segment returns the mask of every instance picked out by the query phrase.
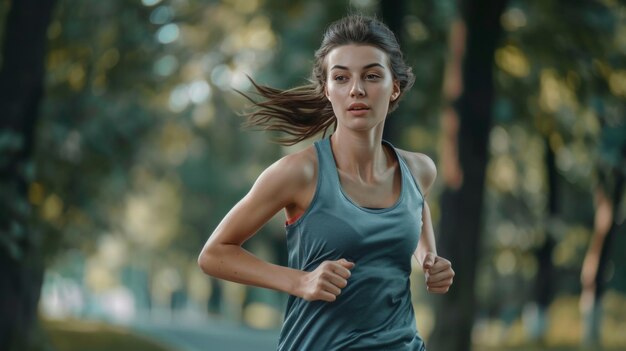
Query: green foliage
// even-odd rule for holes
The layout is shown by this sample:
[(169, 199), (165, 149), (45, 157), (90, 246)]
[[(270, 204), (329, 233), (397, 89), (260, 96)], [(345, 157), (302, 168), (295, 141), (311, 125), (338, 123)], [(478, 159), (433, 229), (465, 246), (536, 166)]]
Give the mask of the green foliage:
[[(29, 216), (29, 207), (39, 219), (48, 256), (61, 258), (76, 248), (115, 278), (120, 276), (124, 265), (143, 268), (151, 278), (169, 267), (181, 274), (180, 290), (189, 289), (186, 280), (204, 241), (229, 209), (244, 195), (261, 171), (284, 153), (292, 151), (268, 142), (267, 135), (241, 130), (239, 113), (246, 103), (231, 89), (250, 90), (245, 74), (264, 84), (286, 89), (303, 83), (310, 73), (312, 57), (327, 24), (355, 6), (357, 11), (376, 13), (376, 1), (156, 1), (148, 7), (137, 1), (62, 0), (49, 30), (46, 97), (38, 130), (36, 160), (27, 203), (15, 202), (12, 189), (0, 189), (2, 210), (20, 216)], [(494, 312), (505, 306), (518, 310), (530, 294), (529, 287), (538, 269), (533, 250), (545, 240), (550, 225), (556, 228), (558, 243), (554, 260), (562, 274), (558, 285), (564, 291), (575, 292), (578, 288), (578, 270), (587, 242), (592, 211), (589, 194), (594, 162), (600, 157), (621, 162), (616, 151), (624, 142), (624, 89), (625, 42), (624, 6), (613, 2), (575, 1), (566, 5), (537, 0), (528, 2), (512, 1), (502, 21), (507, 31), (496, 54), (497, 101), (494, 107), (497, 124), (491, 136), (492, 161), (489, 167), (484, 250), (478, 285), (482, 311)], [(455, 14), (453, 1), (409, 1), (402, 34), (404, 50), (416, 76), (416, 83), (393, 116), (402, 131), (397, 146), (426, 153), (437, 160), (441, 84), (447, 51), (448, 27)], [(563, 191), (564, 224), (546, 219), (545, 139), (556, 154)], [(284, 259), (282, 217), (263, 228), (251, 246), (265, 248), (277, 262)], [(25, 228), (13, 226), (9, 237), (1, 236), (2, 244), (17, 257)], [(85, 264), (85, 284), (97, 291), (118, 283), (116, 279), (95, 279), (91, 266)], [(21, 140), (0, 130), (0, 154), (21, 147)], [(112, 263), (105, 242), (118, 244), (121, 263)], [(438, 207), (435, 193), (430, 200), (435, 215)]]
[[(535, 276), (539, 273), (535, 253), (550, 236), (557, 244), (551, 257), (557, 273), (553, 281), (555, 291), (574, 294), (580, 290), (580, 268), (591, 234), (593, 219), (593, 205), (590, 193), (597, 169), (609, 166), (615, 167), (625, 163), (626, 121), (623, 100), (626, 96), (622, 83), (616, 83), (623, 73), (626, 51), (621, 35), (625, 25), (622, 5), (612, 2), (594, 2), (576, 1), (564, 6), (553, 2), (537, 1), (511, 1), (502, 19), (506, 33), (496, 54), (496, 70), (497, 98), (494, 108), (497, 123), (492, 132), (490, 146), (492, 159), (488, 168), (488, 186), (485, 229), (488, 236), (483, 245), (485, 256), (479, 269), (484, 275), (480, 279), (482, 306), (494, 312), (513, 308), (519, 311), (533, 293)], [(545, 160), (548, 147), (554, 153), (558, 175), (557, 184), (557, 213), (555, 218), (549, 215), (547, 175)], [(619, 277), (614, 276), (614, 286), (620, 286)], [(507, 302), (497, 296), (511, 296)], [(622, 257), (614, 256), (618, 262)]]

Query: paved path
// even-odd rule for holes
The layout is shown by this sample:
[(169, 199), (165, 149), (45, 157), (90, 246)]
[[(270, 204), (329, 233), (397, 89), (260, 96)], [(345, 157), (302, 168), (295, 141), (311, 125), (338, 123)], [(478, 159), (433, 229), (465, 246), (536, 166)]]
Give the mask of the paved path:
[(275, 351), (278, 338), (278, 331), (262, 331), (240, 327), (223, 325), (216, 322), (206, 323), (174, 323), (138, 322), (129, 327), (139, 333), (169, 346), (178, 351)]

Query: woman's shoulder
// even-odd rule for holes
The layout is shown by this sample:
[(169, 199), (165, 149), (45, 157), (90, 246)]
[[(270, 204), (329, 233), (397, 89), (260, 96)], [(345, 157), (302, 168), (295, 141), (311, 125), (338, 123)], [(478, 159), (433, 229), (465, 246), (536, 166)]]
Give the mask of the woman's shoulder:
[(316, 179), (316, 165), (315, 151), (306, 149), (285, 156), (276, 161), (262, 172), (257, 178), (248, 195), (252, 199), (259, 199), (262, 203), (278, 204), (282, 207), (290, 206), (301, 201), (300, 199), (307, 190), (312, 188), (312, 185)]
[(301, 150), (283, 156), (268, 168), (274, 175), (284, 181), (297, 186), (305, 185), (316, 179), (317, 165), (318, 162), (315, 147), (311, 145)]
[(400, 149), (396, 149), (400, 155), (405, 161), (411, 172), (414, 178), (418, 183), (424, 194), (427, 194), (435, 181), (437, 175), (437, 171), (435, 163), (428, 155), (421, 153), (408, 151)]

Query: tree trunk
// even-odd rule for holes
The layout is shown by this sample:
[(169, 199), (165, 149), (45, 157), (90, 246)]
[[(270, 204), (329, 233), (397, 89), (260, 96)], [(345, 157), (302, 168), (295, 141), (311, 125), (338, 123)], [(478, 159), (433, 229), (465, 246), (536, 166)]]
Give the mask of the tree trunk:
[[(394, 33), (398, 42), (399, 42), (402, 48), (403, 40), (403, 35), (404, 31), (403, 20), (406, 13), (406, 4), (405, 0), (398, 0), (394, 1), (380, 1), (380, 8), (382, 20)], [(385, 120), (385, 127), (383, 133), (383, 138), (392, 142), (393, 143), (398, 143), (400, 137), (396, 119), (391, 116)]]
[[(592, 348), (601, 344), (601, 332), (602, 310), (601, 301), (605, 291), (610, 277), (607, 276), (607, 269), (612, 253), (613, 240), (620, 227), (620, 220), (617, 216), (617, 212), (622, 204), (623, 194), (626, 183), (626, 178), (622, 170), (617, 167), (613, 167), (606, 171), (599, 169), (600, 180), (595, 190), (595, 214), (593, 235), (583, 264), (581, 275), (582, 288), (580, 305), (583, 322), (583, 334), (582, 341), (585, 346)], [(626, 156), (626, 149), (622, 153)]]
[(545, 311), (551, 302), (553, 295), (554, 267), (552, 263), (552, 255), (556, 242), (555, 238), (557, 227), (555, 224), (559, 213), (558, 206), (558, 200), (560, 197), (558, 186), (558, 173), (556, 165), (556, 156), (550, 145), (548, 136), (544, 136), (544, 142), (546, 149), (546, 156), (545, 160), (548, 183), (548, 221), (546, 227), (546, 237), (542, 246), (537, 253), (537, 258), (539, 265), (536, 282), (535, 291), (535, 297), (539, 308)]
[(547, 330), (547, 310), (552, 301), (554, 294), (554, 289), (555, 269), (552, 258), (553, 253), (556, 243), (557, 232), (560, 228), (557, 224), (559, 220), (559, 211), (558, 204), (560, 199), (558, 184), (558, 173), (556, 165), (556, 156), (550, 145), (548, 133), (543, 136), (546, 150), (545, 159), (546, 172), (548, 183), (548, 215), (544, 225), (545, 239), (542, 245), (534, 252), (539, 266), (535, 280), (535, 284), (533, 294), (533, 301), (529, 302), (536, 307), (530, 310), (534, 313), (528, 314), (527, 330), (526, 331), (529, 338), (532, 342), (544, 342), (545, 335)]
[(441, 219), (439, 227), (438, 246), (439, 254), (451, 260), (456, 273), (454, 285), (447, 294), (435, 298), (436, 314), (437, 318), (434, 330), (430, 338), (428, 348), (433, 350), (466, 351), (471, 349), (471, 334), (475, 313), (475, 279), (479, 253), (485, 173), (488, 158), (487, 145), (492, 122), (493, 76), (494, 52), (501, 32), (500, 17), (505, 6), (505, 0), (470, 0), (461, 3), (461, 12), (465, 30), (464, 56), (459, 61), (461, 65), (460, 74), (462, 78), (458, 98), (454, 100), (456, 94), (451, 94), (453, 100), (452, 119), (456, 119), (459, 128), (451, 128), (456, 132), (455, 153), (461, 175), (457, 184), (452, 185), (447, 183), (441, 198)]
[(0, 282), (0, 350), (30, 350), (36, 347), (37, 340), (35, 336), (38, 304), (43, 274), (43, 261), (39, 239), (31, 225), (32, 216), (27, 196), (28, 185), (33, 180), (32, 161), (36, 121), (39, 115), (39, 104), (43, 96), (44, 66), (48, 25), (50, 21), (55, 0), (22, 0), (10, 2), (10, 9), (7, 17), (0, 72), (0, 136), (3, 142), (0, 146), (0, 236), (0, 265), (2, 269)]

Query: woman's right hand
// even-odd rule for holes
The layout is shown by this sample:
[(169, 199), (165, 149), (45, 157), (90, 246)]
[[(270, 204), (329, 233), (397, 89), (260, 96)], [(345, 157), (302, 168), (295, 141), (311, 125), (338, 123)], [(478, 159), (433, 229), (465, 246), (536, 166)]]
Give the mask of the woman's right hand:
[(356, 265), (344, 259), (334, 261), (324, 261), (314, 270), (310, 272), (306, 272), (300, 279), (299, 286), (299, 296), (308, 301), (314, 301), (319, 300), (331, 302), (335, 301), (341, 290), (347, 286), (347, 280), (351, 274), (350, 270)]

